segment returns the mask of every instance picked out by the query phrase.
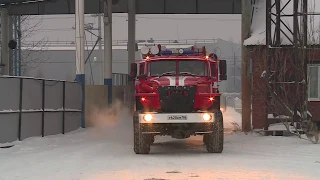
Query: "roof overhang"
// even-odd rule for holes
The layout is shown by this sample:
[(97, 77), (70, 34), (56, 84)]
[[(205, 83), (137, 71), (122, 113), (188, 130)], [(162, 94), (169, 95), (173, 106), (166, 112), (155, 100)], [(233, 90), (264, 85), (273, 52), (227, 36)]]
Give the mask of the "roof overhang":
[[(139, 14), (241, 14), (241, 0), (136, 0), (136, 13)], [(75, 0), (0, 0), (1, 7), (7, 8), (9, 15), (39, 15), (62, 14), (75, 14)], [(85, 14), (90, 14), (103, 13), (103, 1), (97, 0), (85, 0)], [(128, 0), (118, 0), (118, 4), (113, 5), (113, 13), (128, 13)], [(112, 0), (116, 2), (117, 0)]]

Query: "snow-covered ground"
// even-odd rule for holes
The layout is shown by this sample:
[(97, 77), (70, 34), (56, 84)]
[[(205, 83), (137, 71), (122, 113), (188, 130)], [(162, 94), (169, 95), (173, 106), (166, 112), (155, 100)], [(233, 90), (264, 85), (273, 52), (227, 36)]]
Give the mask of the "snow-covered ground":
[[(222, 154), (208, 154), (202, 142), (202, 137), (194, 137), (184, 140), (177, 140), (165, 137), (158, 137), (151, 149), (151, 153), (147, 155), (137, 155), (133, 152), (131, 119), (126, 113), (122, 113), (116, 124), (104, 123), (105, 127), (84, 129), (80, 129), (74, 132), (64, 135), (58, 135), (41, 138), (31, 138), (20, 142), (16, 142), (14, 147), (7, 149), (0, 149), (0, 180), (102, 180), (118, 180), (135, 179), (139, 180), (154, 179), (164, 179), (177, 180), (188, 179), (192, 180), (221, 179), (315, 179), (320, 178), (320, 146), (296, 137), (267, 137), (254, 134), (232, 133), (226, 133), (224, 150)], [(231, 122), (241, 123), (241, 116), (230, 107), (225, 114), (225, 127), (232, 128)]]

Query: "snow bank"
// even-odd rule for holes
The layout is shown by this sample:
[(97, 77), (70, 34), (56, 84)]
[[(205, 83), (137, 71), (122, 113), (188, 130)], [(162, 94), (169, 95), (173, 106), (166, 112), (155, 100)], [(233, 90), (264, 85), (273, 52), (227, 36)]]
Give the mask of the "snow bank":
[[(250, 37), (244, 41), (244, 45), (265, 45), (266, 43), (266, 0), (256, 0), (256, 4), (253, 6), (254, 12), (252, 19), (251, 30), (251, 37)], [(312, 15), (314, 16), (308, 15), (308, 43), (312, 45), (315, 44), (319, 44), (320, 32), (320, 15)], [(308, 13), (314, 13), (320, 10), (320, 4), (319, 0), (308, 0)], [(291, 1), (284, 9), (282, 14), (288, 15), (293, 14), (293, 1)], [(293, 17), (281, 17), (282, 20), (292, 31), (293, 27)], [(281, 31), (281, 44), (284, 45), (292, 45), (292, 44), (285, 35)], [(281, 29), (287, 34), (290, 39), (292, 39), (292, 35), (288, 29), (281, 23)], [(281, 9), (289, 1), (287, 0), (281, 2)], [(273, 35), (274, 33), (275, 26), (272, 22), (272, 27), (271, 29)], [(276, 20), (275, 16), (272, 15), (272, 18), (275, 22)], [(275, 8), (273, 8), (273, 13), (276, 13)], [(274, 1), (275, 0), (271, 0), (273, 5)], [(299, 8), (299, 11), (302, 12), (303, 11)], [(301, 7), (300, 3), (299, 7)]]

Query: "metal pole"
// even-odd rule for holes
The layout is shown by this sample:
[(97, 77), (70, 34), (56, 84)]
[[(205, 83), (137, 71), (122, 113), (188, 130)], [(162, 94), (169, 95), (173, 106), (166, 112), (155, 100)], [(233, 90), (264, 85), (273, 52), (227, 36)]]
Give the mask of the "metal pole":
[(76, 82), (81, 83), (82, 89), (82, 112), (81, 123), (81, 127), (85, 128), (85, 118), (84, 120), (85, 114), (85, 105), (85, 71), (84, 50), (84, 22), (84, 0), (76, 0), (75, 3), (75, 21), (76, 27), (75, 31), (76, 47)]
[[(18, 76), (18, 51), (17, 53), (18, 46), (14, 51), (14, 70), (15, 76)], [(17, 37), (17, 16), (14, 16), (14, 38), (16, 42), (18, 38)]]
[(0, 74), (7, 75), (9, 75), (9, 67), (10, 69), (9, 62), (9, 50), (8, 45), (9, 39), (8, 35), (9, 35), (8, 29), (9, 31), (9, 18), (7, 9), (3, 8), (1, 10), (1, 47), (1, 63), (2, 61), (1, 68), (1, 72)]
[[(247, 132), (251, 131), (251, 99), (250, 70), (249, 54), (247, 49), (245, 48), (247, 47), (242, 46), (242, 94), (241, 92), (242, 96), (241, 98), (242, 102), (242, 131)], [(251, 13), (251, 1), (249, 0), (242, 0), (242, 45), (244, 41), (244, 40), (248, 38), (250, 31)]]
[[(132, 0), (128, 1), (128, 46), (127, 44), (128, 50), (128, 73), (129, 77), (130, 77), (131, 63), (133, 63), (135, 60), (135, 38), (136, 32), (135, 34), (136, 28), (136, 0)], [(133, 110), (133, 101), (134, 103), (133, 94), (133, 88), (131, 78), (128, 79), (128, 88), (129, 86), (128, 93), (128, 105), (131, 110)]]
[(108, 104), (111, 104), (112, 102), (112, 0), (104, 0), (104, 85), (107, 85), (108, 87)]
[(266, 1), (266, 56), (264, 64), (265, 70), (266, 68), (266, 80), (265, 89), (266, 87), (265, 94), (265, 104), (264, 125), (264, 130), (268, 130), (269, 126), (268, 118), (269, 110), (269, 106), (271, 90), (273, 89), (269, 88), (269, 80), (271, 68), (270, 66), (271, 64), (271, 60), (274, 52), (272, 48), (269, 47), (272, 46), (272, 18), (271, 14), (272, 10), (272, 2), (270, 1)]
[(102, 18), (101, 20), (101, 15), (99, 12), (98, 17), (98, 37), (100, 38), (99, 41), (99, 55), (98, 57), (100, 64), (101, 62), (100, 66), (101, 70), (100, 79), (100, 85), (103, 85), (104, 83), (104, 75), (103, 71), (104, 73), (103, 58), (102, 42), (102, 32), (101, 34), (102, 28), (101, 22)]
[[(9, 68), (8, 66), (9, 70), (9, 75), (13, 76), (14, 74), (14, 69), (13, 54), (13, 50), (11, 49), (9, 49)], [(8, 31), (8, 36), (9, 40), (13, 39), (13, 18), (14, 17), (10, 16), (8, 18), (9, 23), (8, 24), (8, 28), (7, 33)]]
[(21, 15), (18, 15), (18, 32), (19, 30), (18, 37), (18, 42), (19, 52), (18, 65), (19, 69), (18, 67), (19, 72), (19, 76), (23, 75), (21, 73), (21, 67), (22, 57), (21, 52), (22, 54), (21, 50), (22, 52), (21, 43), (21, 35), (22, 37), (21, 30)]

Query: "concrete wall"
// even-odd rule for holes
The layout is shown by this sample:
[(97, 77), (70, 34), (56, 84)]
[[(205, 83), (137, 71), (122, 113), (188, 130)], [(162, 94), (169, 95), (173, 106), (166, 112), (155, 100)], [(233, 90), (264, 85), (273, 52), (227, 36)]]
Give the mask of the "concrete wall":
[(72, 82), (27, 78), (7, 77), (0, 77), (0, 143), (11, 142), (17, 140), (21, 140), (35, 136), (44, 136), (69, 132), (80, 128), (81, 114), (82, 93), (80, 84)]

